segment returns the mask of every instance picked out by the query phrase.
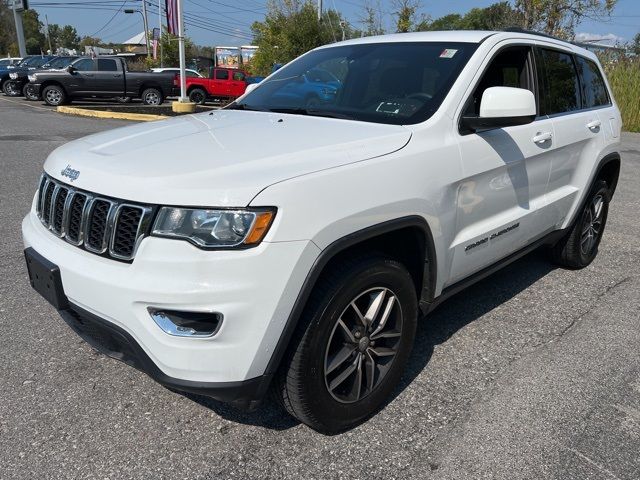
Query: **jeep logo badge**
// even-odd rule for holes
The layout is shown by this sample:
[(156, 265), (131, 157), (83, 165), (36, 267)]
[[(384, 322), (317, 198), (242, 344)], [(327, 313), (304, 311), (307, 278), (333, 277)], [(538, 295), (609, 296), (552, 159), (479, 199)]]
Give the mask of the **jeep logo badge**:
[(69, 178), (72, 183), (75, 180), (79, 177), (80, 173), (78, 170), (72, 169), (70, 165), (67, 165), (67, 167), (61, 171), (61, 175)]

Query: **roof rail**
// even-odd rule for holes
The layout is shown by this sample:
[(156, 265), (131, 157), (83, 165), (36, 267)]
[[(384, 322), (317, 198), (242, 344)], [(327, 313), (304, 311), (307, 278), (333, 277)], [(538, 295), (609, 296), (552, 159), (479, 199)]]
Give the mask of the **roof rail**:
[(507, 27), (501, 31), (507, 32), (511, 32), (522, 33), (539, 36), (556, 40), (568, 43), (573, 43), (573, 42), (551, 35), (545, 33), (532, 30), (525, 29), (520, 27), (515, 26), (513, 27)]

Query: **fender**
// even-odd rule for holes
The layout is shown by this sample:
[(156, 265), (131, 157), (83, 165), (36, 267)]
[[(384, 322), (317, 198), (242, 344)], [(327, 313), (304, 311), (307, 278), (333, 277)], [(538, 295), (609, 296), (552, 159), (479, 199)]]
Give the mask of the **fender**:
[(427, 222), (422, 216), (412, 215), (391, 220), (371, 226), (347, 235), (335, 241), (322, 251), (314, 263), (305, 280), (287, 320), (284, 328), (264, 373), (269, 378), (276, 373), (293, 336), (310, 295), (324, 269), (332, 258), (348, 248), (362, 242), (387, 233), (409, 227), (417, 227), (425, 234), (426, 242), (422, 284), (422, 289), (419, 300), (421, 309), (426, 310), (427, 306), (433, 301), (436, 281), (436, 265), (435, 246), (432, 234)]

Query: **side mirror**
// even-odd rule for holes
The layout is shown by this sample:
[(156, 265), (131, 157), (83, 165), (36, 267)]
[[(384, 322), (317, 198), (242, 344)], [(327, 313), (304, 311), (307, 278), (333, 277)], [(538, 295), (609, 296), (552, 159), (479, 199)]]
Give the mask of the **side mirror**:
[(257, 88), (259, 84), (257, 83), (247, 84), (245, 91), (245, 94), (249, 93)]
[(68, 65), (66, 69), (68, 73), (72, 74), (76, 72), (78, 70), (72, 65)]
[(483, 93), (480, 105), (480, 116), (466, 115), (462, 117), (462, 125), (473, 131), (480, 129), (500, 128), (519, 125), (524, 125), (533, 122), (536, 116), (536, 106), (534, 94), (530, 91), (526, 89), (509, 87), (491, 87), (486, 89)]

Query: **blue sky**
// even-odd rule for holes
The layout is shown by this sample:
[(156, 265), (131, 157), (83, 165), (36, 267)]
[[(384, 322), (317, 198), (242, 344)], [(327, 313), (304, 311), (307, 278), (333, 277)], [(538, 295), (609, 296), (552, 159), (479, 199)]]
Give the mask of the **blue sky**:
[[(42, 19), (47, 15), (49, 23), (68, 24), (75, 26), (81, 35), (94, 35), (107, 41), (122, 42), (142, 31), (142, 17), (139, 13), (125, 14), (124, 9), (141, 8), (141, 0), (30, 0), (31, 7), (39, 12)], [(266, 11), (266, 0), (183, 0), (187, 24), (187, 34), (199, 45), (245, 45), (250, 43), (250, 26), (253, 21), (261, 19)], [(619, 0), (610, 20), (585, 20), (577, 29), (580, 39), (609, 38), (609, 42), (631, 40), (636, 33), (640, 32), (640, 0)], [(445, 1), (423, 0), (420, 13), (436, 18), (449, 13), (464, 13), (471, 8), (488, 6), (498, 0), (449, 0)], [(335, 8), (343, 13), (350, 23), (358, 27), (358, 21), (362, 14), (362, 6), (366, 0), (324, 0), (324, 8)], [(147, 0), (150, 28), (158, 25), (158, 0)], [(387, 28), (391, 28), (392, 19), (390, 13), (393, 9), (390, 0), (380, 0)], [(369, 0), (372, 5), (378, 0)]]

